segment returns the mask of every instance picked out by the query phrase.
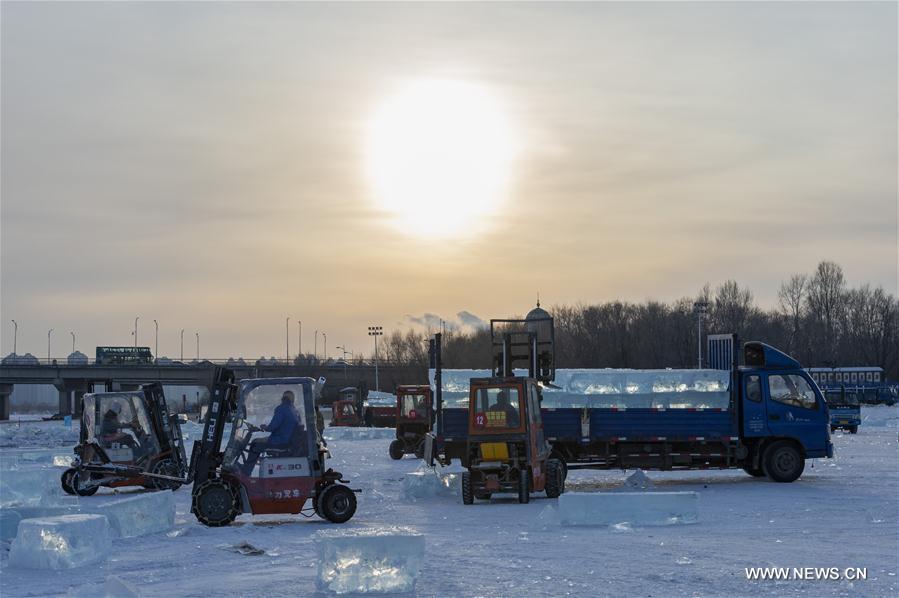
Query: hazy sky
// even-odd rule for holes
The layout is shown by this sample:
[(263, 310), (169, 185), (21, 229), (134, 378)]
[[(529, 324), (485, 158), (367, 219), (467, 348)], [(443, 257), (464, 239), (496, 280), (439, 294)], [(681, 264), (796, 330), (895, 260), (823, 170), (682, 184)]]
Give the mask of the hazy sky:
[[(193, 356), (198, 329), (204, 357), (284, 355), (285, 317), (291, 317), (291, 352), (296, 352), (297, 318), (303, 320), (303, 350), (312, 351), (314, 329), (326, 331), (331, 356), (336, 345), (369, 352), (366, 326), (405, 327), (426, 313), (489, 319), (527, 312), (538, 290), (545, 304), (677, 298), (732, 277), (752, 288), (763, 305), (771, 305), (780, 281), (827, 258), (841, 263), (851, 284), (870, 282), (897, 291), (897, 7), (896, 3), (632, 3), (512, 4), (2, 3), (2, 15), (2, 354), (12, 351), (12, 317), (19, 322), (18, 349), (46, 357), (47, 329), (55, 327), (53, 356), (68, 354), (74, 329), (79, 349), (91, 355), (96, 344), (132, 344), (133, 317), (140, 316), (139, 344), (153, 346), (153, 318), (160, 321), (159, 354), (178, 357), (180, 329), (185, 328), (185, 354)], [(470, 216), (472, 232), (429, 239), (402, 229), (372, 188), (366, 140), (380, 105), (417, 82), (438, 79), (482, 89), (502, 111), (515, 149), (492, 214)], [(462, 128), (455, 149), (476, 156), (490, 141)], [(471, 178), (464, 170), (451, 177), (434, 177), (432, 198)], [(458, 215), (456, 202), (431, 208), (436, 219)]]

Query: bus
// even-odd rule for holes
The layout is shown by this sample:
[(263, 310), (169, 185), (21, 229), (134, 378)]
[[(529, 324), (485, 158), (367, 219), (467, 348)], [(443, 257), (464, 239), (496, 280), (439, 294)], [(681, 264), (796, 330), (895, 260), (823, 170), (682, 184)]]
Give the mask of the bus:
[(95, 363), (98, 365), (145, 365), (154, 363), (153, 356), (149, 347), (135, 347), (131, 346), (121, 347), (113, 347), (105, 346), (103, 347), (96, 347), (96, 356)]

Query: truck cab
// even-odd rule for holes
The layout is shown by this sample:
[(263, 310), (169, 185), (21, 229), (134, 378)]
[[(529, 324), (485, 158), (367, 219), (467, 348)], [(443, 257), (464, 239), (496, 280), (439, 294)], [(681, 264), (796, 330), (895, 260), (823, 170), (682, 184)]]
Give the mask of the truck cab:
[(852, 434), (856, 434), (861, 421), (861, 409), (858, 394), (854, 389), (847, 389), (843, 384), (838, 387), (830, 387), (823, 393), (830, 413), (830, 426), (831, 432), (841, 429), (847, 430)]
[(535, 379), (524, 377), (504, 377), (500, 378), (472, 378), (470, 384), (468, 433), (467, 446), (461, 463), (467, 469), (462, 476), (463, 504), (472, 504), (475, 498), (488, 501), (495, 492), (516, 492), (520, 503), (529, 503), (530, 493), (544, 491), (549, 498), (557, 498), (564, 490), (563, 464), (558, 460), (550, 458), (551, 448), (544, 436), (540, 405), (540, 389)]
[(777, 482), (792, 482), (803, 473), (805, 458), (833, 457), (833, 446), (830, 439), (830, 419), (828, 406), (819, 388), (795, 359), (766, 344), (758, 342), (747, 342), (744, 347), (744, 365), (736, 370), (739, 387), (742, 444), (748, 452), (743, 461), (743, 469), (752, 475), (759, 476), (766, 475)]

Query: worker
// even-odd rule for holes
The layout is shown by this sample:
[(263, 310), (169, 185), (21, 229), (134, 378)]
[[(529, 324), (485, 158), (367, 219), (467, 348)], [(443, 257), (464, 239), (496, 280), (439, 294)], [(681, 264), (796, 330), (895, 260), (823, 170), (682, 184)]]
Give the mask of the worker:
[(113, 402), (105, 413), (101, 423), (101, 439), (107, 448), (116, 443), (125, 445), (133, 449), (137, 447), (137, 444), (132, 436), (121, 431), (128, 428), (136, 428), (132, 423), (122, 423), (118, 417), (121, 415), (122, 407), (119, 402)]
[(251, 440), (247, 459), (243, 468), (245, 474), (250, 475), (262, 452), (268, 449), (275, 449), (288, 450), (292, 448), (291, 444), (295, 432), (305, 432), (305, 430), (297, 430), (302, 427), (299, 416), (294, 406), (294, 391), (286, 390), (282, 395), (280, 404), (275, 408), (272, 419), (268, 425), (262, 425), (260, 429), (270, 433), (268, 437)]
[(511, 404), (509, 396), (509, 391), (501, 388), (498, 394), (496, 403), (490, 407), (489, 411), (494, 412), (503, 412), (505, 416), (506, 427), (515, 428), (519, 427), (519, 417), (517, 407)]

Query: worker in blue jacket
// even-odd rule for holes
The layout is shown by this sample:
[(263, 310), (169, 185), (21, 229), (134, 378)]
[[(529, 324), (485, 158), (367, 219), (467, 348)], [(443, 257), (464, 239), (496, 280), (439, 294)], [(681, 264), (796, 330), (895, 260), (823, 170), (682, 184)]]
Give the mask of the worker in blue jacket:
[(272, 419), (268, 425), (262, 425), (261, 430), (270, 432), (269, 437), (256, 439), (251, 441), (247, 458), (243, 468), (244, 473), (250, 475), (262, 452), (268, 449), (291, 449), (294, 434), (298, 431), (303, 432), (299, 416), (294, 406), (295, 395), (291, 390), (285, 390), (282, 396), (280, 405), (275, 408)]

